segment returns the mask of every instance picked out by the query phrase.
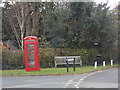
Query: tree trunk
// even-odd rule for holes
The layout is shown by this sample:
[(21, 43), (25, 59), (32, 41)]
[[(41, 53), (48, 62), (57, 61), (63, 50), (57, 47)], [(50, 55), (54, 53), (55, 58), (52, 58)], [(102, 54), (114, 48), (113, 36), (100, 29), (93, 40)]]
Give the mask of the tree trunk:
[(24, 36), (23, 38), (23, 33), (21, 33), (21, 48), (23, 52), (23, 46), (24, 38), (23, 40)]

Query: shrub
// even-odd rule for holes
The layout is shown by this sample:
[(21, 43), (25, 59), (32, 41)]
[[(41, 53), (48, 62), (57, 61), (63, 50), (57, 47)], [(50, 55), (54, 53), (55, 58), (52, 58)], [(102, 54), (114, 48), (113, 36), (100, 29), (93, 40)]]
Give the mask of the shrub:
[(2, 53), (2, 69), (23, 69), (24, 67), (23, 53), (22, 51), (15, 51), (7, 50), (3, 50)]
[(92, 65), (93, 65), (96, 60), (96, 55), (100, 54), (97, 49), (93, 48), (89, 48), (91, 49), (88, 49), (88, 58), (87, 62), (90, 62), (87, 64)]
[(40, 50), (40, 63), (41, 67), (46, 68), (50, 67), (54, 67), (54, 55), (55, 57), (54, 53), (54, 49), (50, 48), (45, 48), (47, 49), (43, 48), (40, 48), (39, 52)]

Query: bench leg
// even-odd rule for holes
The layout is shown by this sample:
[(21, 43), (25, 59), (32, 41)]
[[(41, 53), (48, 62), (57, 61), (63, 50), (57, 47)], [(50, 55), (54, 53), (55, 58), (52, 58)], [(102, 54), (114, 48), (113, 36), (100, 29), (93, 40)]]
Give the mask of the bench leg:
[(75, 71), (75, 60), (74, 58), (73, 65), (73, 71)]
[(68, 61), (66, 61), (67, 68), (67, 72), (69, 72), (69, 68)]

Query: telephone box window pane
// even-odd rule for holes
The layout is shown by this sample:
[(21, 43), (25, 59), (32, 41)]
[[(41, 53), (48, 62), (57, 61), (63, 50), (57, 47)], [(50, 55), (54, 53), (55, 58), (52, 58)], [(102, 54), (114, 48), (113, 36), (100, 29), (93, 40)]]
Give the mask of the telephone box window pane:
[(34, 55), (34, 53), (28, 53), (28, 55)]
[(25, 40), (28, 41), (36, 41), (34, 40)]
[(27, 44), (27, 46), (34, 46), (34, 44)]
[(28, 67), (34, 68), (35, 66), (36, 65), (31, 65)]
[(34, 61), (34, 59), (28, 59), (28, 61)]
[(28, 52), (36, 52), (33, 50), (28, 50)]
[(34, 56), (28, 56), (28, 58), (34, 58)]
[(34, 47), (28, 47), (28, 49), (34, 49)]
[(35, 62), (29, 62), (29, 64), (35, 64)]
[(28, 51), (35, 50), (33, 49), (28, 49)]

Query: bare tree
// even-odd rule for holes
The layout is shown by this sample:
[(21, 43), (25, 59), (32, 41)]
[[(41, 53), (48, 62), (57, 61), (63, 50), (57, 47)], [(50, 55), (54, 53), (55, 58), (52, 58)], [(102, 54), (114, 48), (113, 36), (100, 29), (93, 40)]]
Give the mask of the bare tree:
[(14, 34), (15, 34), (17, 42), (19, 46), (23, 51), (23, 40), (25, 36), (33, 35), (37, 35), (38, 34), (40, 21), (41, 15), (40, 17), (39, 3), (31, 2), (33, 3), (27, 2), (12, 2), (12, 5), (10, 9), (7, 14), (8, 20), (12, 28)]

